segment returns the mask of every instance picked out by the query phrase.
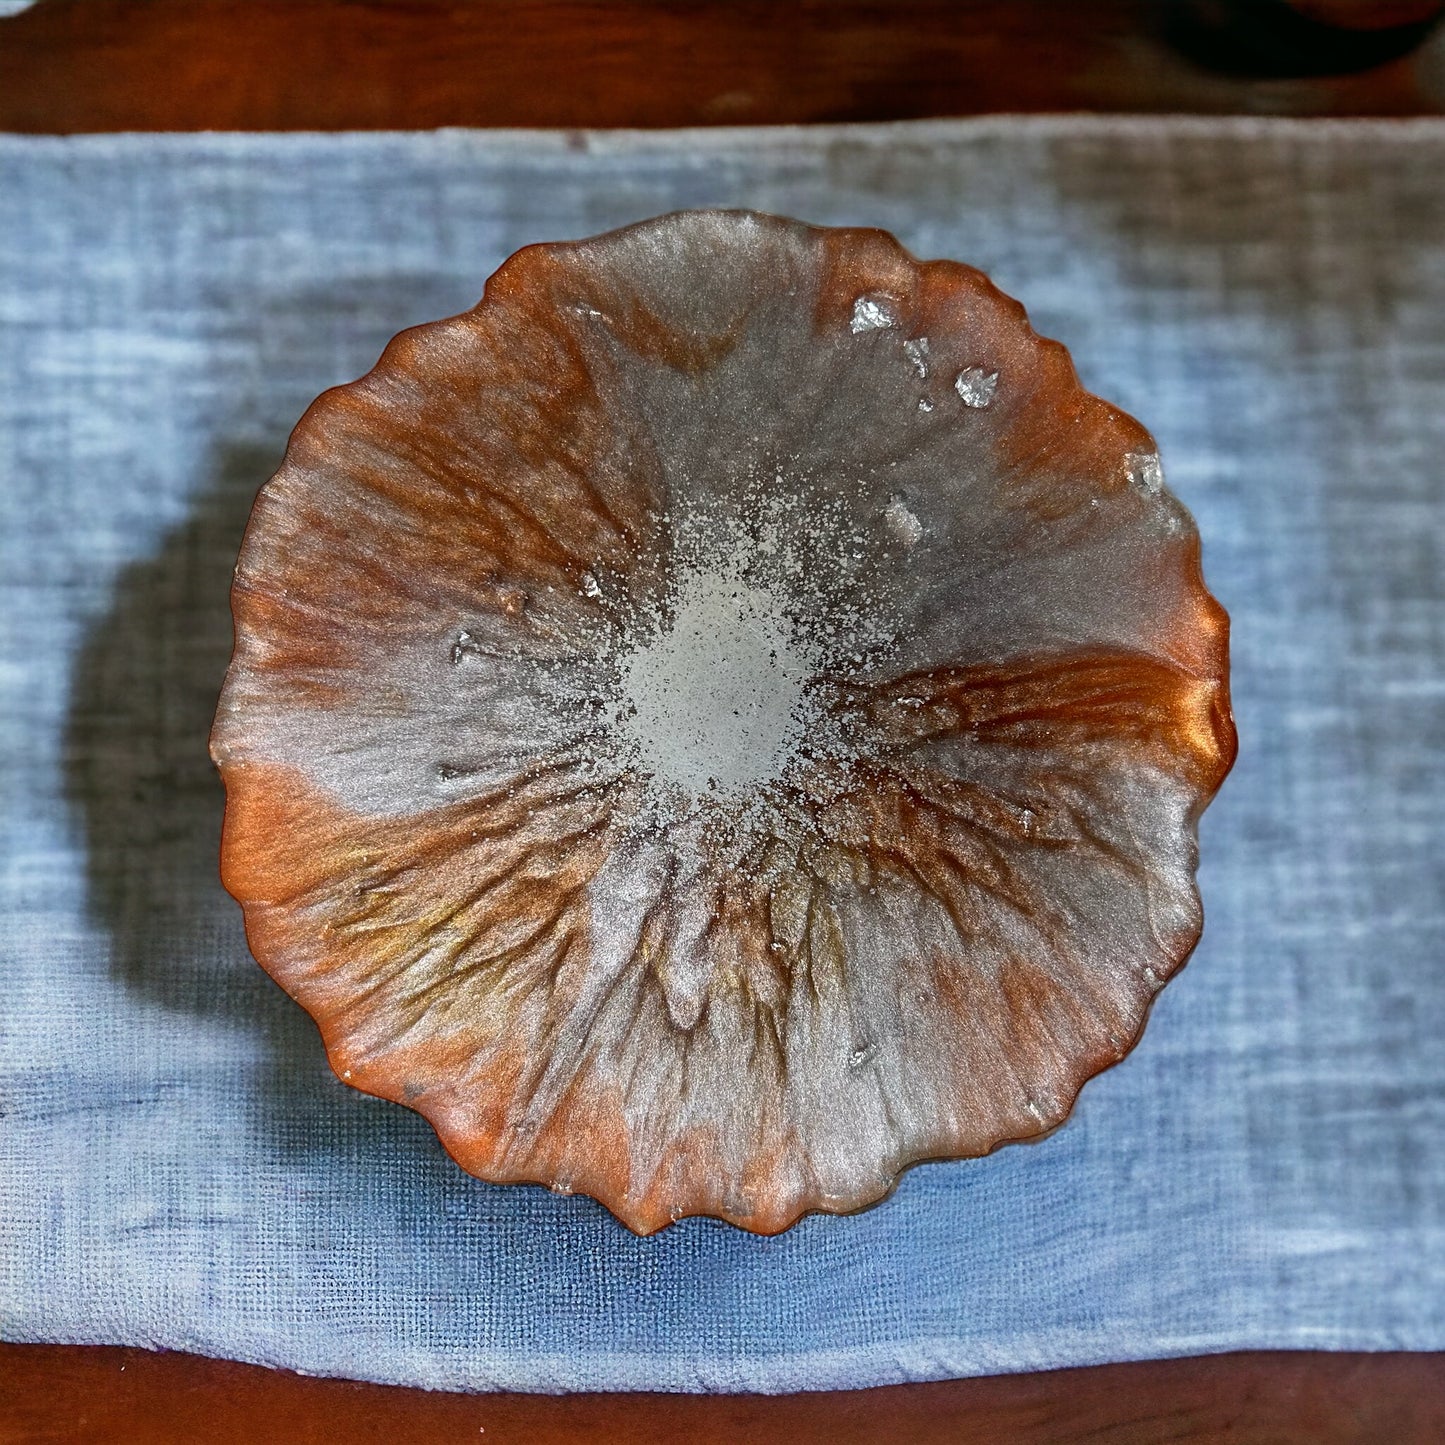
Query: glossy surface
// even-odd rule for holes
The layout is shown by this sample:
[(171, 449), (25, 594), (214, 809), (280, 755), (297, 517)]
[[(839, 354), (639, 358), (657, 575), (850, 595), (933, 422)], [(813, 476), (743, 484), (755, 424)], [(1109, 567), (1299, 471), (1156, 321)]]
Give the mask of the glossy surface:
[[(745, 213), (689, 213), (577, 244), (529, 247), (501, 268), (476, 311), (401, 335), (369, 376), (316, 402), (252, 514), (233, 593), (238, 645), (212, 739), (228, 788), (224, 870), (260, 962), (315, 1016), (344, 1080), (422, 1111), (462, 1166), (489, 1180), (533, 1180), (594, 1195), (639, 1232), (700, 1212), (773, 1233), (811, 1209), (846, 1211), (877, 1201), (912, 1161), (978, 1154), (1060, 1123), (1084, 1080), (1128, 1051), (1153, 997), (1198, 939), (1194, 824), (1232, 759), (1224, 615), (1202, 587), (1193, 522), (1168, 492), (1147, 431), (1079, 387), (1068, 359), (977, 271), (947, 262), (918, 264), (881, 231), (824, 231)], [(718, 706), (718, 677), (741, 699), (736, 723)]]

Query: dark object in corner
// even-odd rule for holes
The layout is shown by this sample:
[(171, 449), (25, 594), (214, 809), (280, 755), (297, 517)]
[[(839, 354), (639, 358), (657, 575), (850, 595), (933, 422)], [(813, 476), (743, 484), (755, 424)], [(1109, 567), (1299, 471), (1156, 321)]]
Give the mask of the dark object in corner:
[(1222, 73), (1255, 78), (1286, 78), (1351, 73), (1369, 69), (1408, 54), (1423, 41), (1445, 13), (1443, 0), (1295, 0), (1160, 0), (1161, 22), (1167, 38), (1190, 59)]

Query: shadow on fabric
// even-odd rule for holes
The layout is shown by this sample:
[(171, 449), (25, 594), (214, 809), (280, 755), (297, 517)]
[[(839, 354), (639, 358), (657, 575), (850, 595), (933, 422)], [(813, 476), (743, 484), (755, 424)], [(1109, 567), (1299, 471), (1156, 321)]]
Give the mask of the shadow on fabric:
[(166, 537), (155, 555), (131, 562), (120, 574), (109, 613), (89, 634), (76, 657), (66, 741), (66, 787), (86, 844), (88, 911), (112, 938), (112, 969), (126, 987), (165, 1007), (261, 1034), (268, 1064), (260, 1074), (261, 1118), (270, 1146), (282, 1150), (364, 1149), (373, 1130), (386, 1138), (385, 1148), (436, 1154), (438, 1168), (454, 1170), (421, 1118), (344, 1087), (331, 1075), (313, 1022), (257, 967), (246, 946), (239, 907), (220, 887), (218, 860), (225, 794), (207, 751), (208, 734), (233, 643), (228, 587), (255, 493), (280, 464), (288, 431), (316, 392), (366, 371), (391, 335), (402, 326), (458, 310), (457, 299), (435, 280), (390, 278), (288, 298), (258, 313), (232, 416), (218, 416), (209, 474), (193, 495), (190, 516)]

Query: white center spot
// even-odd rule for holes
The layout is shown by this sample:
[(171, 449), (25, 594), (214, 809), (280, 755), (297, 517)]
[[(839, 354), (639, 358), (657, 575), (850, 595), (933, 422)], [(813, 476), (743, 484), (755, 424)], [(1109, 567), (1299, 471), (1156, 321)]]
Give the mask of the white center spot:
[(753, 789), (779, 776), (802, 735), (800, 716), (804, 685), (811, 671), (780, 603), (771, 592), (722, 573), (695, 571), (681, 577), (673, 611), (649, 640), (620, 659), (621, 704), (617, 716), (618, 733), (635, 747), (643, 769), (694, 795)]

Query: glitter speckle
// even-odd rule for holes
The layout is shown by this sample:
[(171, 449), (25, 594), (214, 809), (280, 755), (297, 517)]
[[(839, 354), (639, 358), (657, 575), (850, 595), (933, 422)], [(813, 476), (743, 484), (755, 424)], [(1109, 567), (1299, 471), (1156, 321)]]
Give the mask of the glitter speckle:
[(923, 527), (916, 515), (909, 509), (902, 499), (894, 497), (884, 510), (883, 517), (885, 524), (894, 537), (910, 550), (916, 545), (923, 535)]
[(867, 331), (890, 328), (896, 324), (896, 318), (888, 298), (879, 296), (866, 295), (858, 298), (854, 304), (850, 325), (851, 332), (856, 335)]
[(863, 1068), (877, 1056), (879, 1050), (876, 1041), (869, 1041), (855, 1049), (850, 1056), (848, 1066), (850, 1070), (857, 1070)]
[(1132, 453), (1126, 458), (1130, 483), (1147, 495), (1156, 495), (1162, 490), (1164, 483), (1162, 467), (1159, 457), (1154, 453)]
[(929, 374), (928, 358), (929, 348), (927, 336), (905, 341), (903, 349), (920, 379), (926, 379)]
[(484, 656), (484, 650), (469, 631), (464, 630), (459, 632), (451, 650), (450, 657), (453, 665), (459, 665), (466, 656)]
[(954, 382), (955, 389), (965, 405), (971, 408), (980, 409), (988, 407), (994, 398), (998, 382), (998, 371), (986, 372), (980, 367), (970, 367), (960, 372)]

